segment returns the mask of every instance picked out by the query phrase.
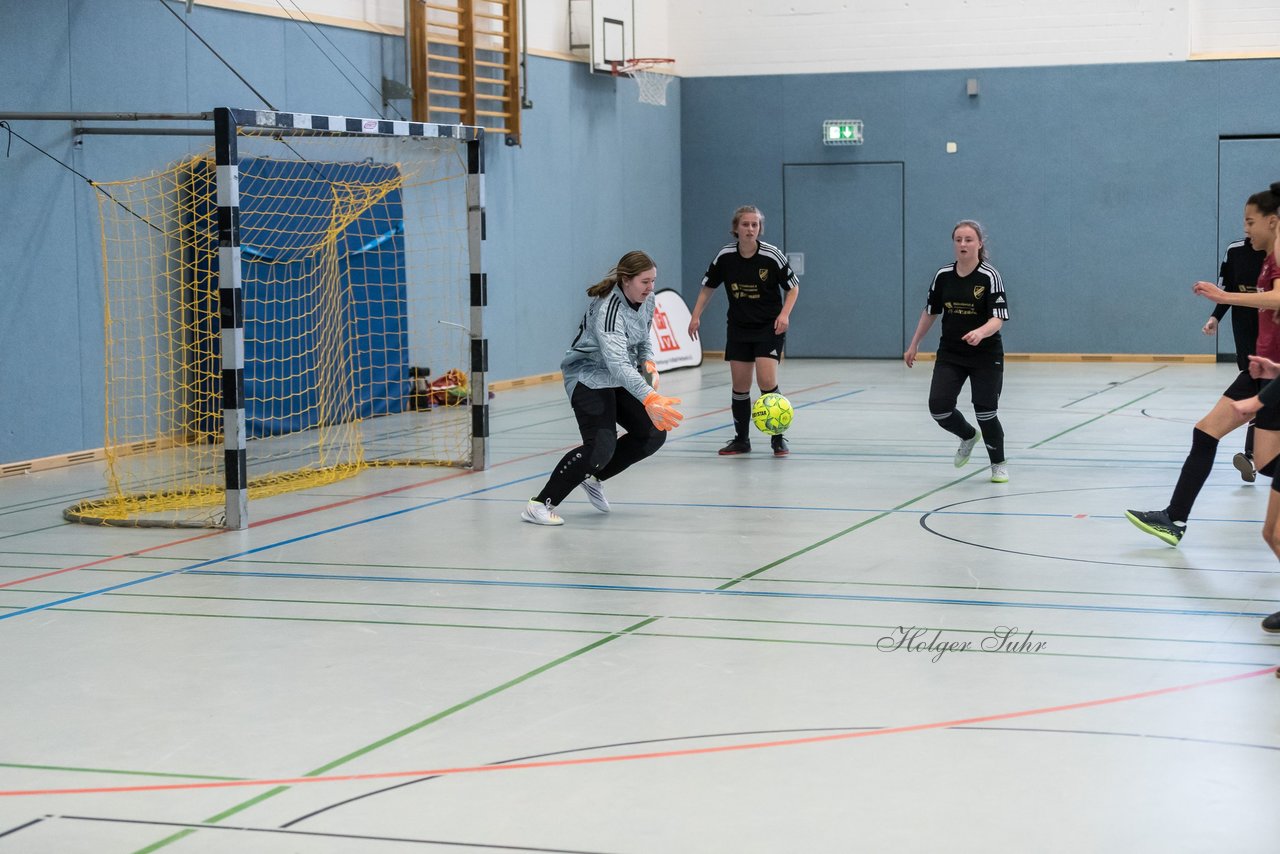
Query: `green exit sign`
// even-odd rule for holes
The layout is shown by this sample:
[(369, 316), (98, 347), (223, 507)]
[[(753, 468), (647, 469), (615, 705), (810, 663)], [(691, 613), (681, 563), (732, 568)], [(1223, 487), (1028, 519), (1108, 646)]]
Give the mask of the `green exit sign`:
[(863, 124), (862, 120), (841, 119), (839, 120), (826, 120), (823, 124), (823, 142), (827, 145), (861, 145), (863, 141)]

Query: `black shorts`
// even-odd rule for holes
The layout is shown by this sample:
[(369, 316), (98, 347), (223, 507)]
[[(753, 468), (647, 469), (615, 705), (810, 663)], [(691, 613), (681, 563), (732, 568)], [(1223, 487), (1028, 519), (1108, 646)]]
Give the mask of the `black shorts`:
[(1252, 378), (1247, 370), (1242, 370), (1228, 388), (1223, 392), (1223, 396), (1234, 401), (1240, 401), (1248, 399), (1258, 394), (1265, 382)]
[[(1233, 401), (1241, 401), (1256, 396), (1267, 381), (1252, 378), (1247, 370), (1241, 372), (1229, 387), (1223, 392), (1223, 396)], [(1280, 405), (1263, 408), (1256, 414), (1252, 422), (1257, 429), (1280, 431)]]
[(1280, 405), (1275, 406), (1265, 407), (1255, 414), (1253, 422), (1255, 428), (1270, 431), (1280, 431)]
[(758, 340), (737, 340), (731, 329), (726, 345), (724, 361), (753, 362), (759, 358), (772, 358), (781, 362), (785, 346), (786, 334), (776, 335), (769, 333)]

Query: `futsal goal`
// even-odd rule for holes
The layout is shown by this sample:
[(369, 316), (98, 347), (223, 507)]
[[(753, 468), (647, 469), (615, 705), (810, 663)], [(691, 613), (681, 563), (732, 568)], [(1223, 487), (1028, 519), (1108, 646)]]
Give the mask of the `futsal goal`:
[(132, 180), (98, 184), (104, 283), (106, 496), (67, 508), (66, 518), (97, 524), (248, 527), (250, 500), (335, 482), (375, 465), (485, 466), (488, 419), (483, 313), (488, 286), (480, 263), (484, 226), (483, 129), (465, 126), (221, 108), (214, 111), (214, 147)]

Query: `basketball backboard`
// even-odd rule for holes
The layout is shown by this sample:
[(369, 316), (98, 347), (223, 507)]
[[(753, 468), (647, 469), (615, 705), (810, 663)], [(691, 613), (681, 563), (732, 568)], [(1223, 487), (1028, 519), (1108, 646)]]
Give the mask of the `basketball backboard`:
[(635, 0), (570, 0), (570, 44), (573, 51), (589, 52), (589, 67), (592, 72), (612, 73), (612, 62), (623, 62), (635, 58)]

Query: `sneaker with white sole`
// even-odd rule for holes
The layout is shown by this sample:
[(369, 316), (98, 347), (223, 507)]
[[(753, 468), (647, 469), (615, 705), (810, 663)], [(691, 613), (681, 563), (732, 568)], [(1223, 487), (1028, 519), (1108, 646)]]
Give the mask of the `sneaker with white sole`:
[(954, 461), (954, 467), (959, 468), (964, 467), (969, 461), (973, 449), (980, 440), (981, 436), (980, 431), (975, 431), (974, 435), (971, 439), (962, 440), (955, 454)]
[(1236, 453), (1233, 458), (1233, 465), (1240, 474), (1243, 482), (1252, 483), (1256, 480), (1256, 470), (1251, 456), (1244, 453)]
[(993, 483), (1007, 483), (1009, 480), (1007, 465), (1003, 463), (991, 464), (991, 474), (990, 481)]
[(553, 526), (563, 525), (564, 521), (556, 512), (549, 499), (544, 502), (540, 502), (535, 498), (529, 500), (520, 517), (525, 521), (536, 525)]
[(1271, 633), (1280, 633), (1280, 612), (1276, 612), (1263, 619), (1261, 624), (1264, 631)]
[(581, 485), (587, 495), (592, 506), (602, 513), (609, 513), (611, 509), (608, 501), (604, 493), (602, 483), (595, 475), (586, 478)]

